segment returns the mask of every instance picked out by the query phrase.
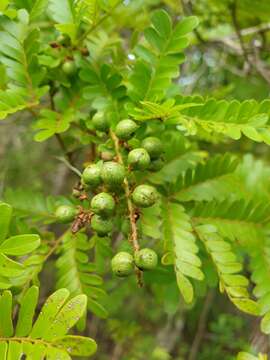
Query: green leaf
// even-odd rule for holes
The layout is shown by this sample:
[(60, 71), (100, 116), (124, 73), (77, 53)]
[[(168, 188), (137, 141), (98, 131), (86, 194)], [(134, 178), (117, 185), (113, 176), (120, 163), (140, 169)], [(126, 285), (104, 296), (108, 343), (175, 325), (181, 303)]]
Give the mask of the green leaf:
[[(270, 111), (270, 101), (266, 100), (259, 102), (252, 100), (246, 100), (241, 103), (235, 100), (230, 101), (210, 99), (204, 100), (201, 98), (195, 97), (196, 101), (200, 101), (200, 103), (204, 105), (197, 107), (193, 107), (183, 111), (178, 118), (180, 124), (181, 123), (187, 134), (189, 134), (192, 128), (192, 135), (193, 135), (202, 131), (211, 134), (219, 134), (237, 140), (241, 138), (242, 134), (254, 141), (259, 142), (265, 142), (266, 144), (270, 144), (270, 128), (268, 123)], [(194, 101), (193, 97), (186, 97), (177, 96), (176, 100), (176, 104), (184, 104), (187, 102)]]
[(53, 360), (57, 359), (66, 360), (71, 360), (71, 356), (83, 356), (87, 358), (95, 353), (97, 346), (93, 339), (80, 336), (70, 335), (65, 335), (70, 328), (77, 322), (82, 313), (84, 313), (86, 308), (86, 295), (81, 295), (73, 298), (66, 302), (69, 293), (66, 289), (62, 289), (51, 295), (44, 305), (34, 326), (35, 330), (31, 331), (33, 318), (38, 296), (38, 288), (33, 285), (26, 293), (22, 300), (18, 321), (16, 327), (16, 334), (12, 338), (13, 332), (12, 309), (12, 293), (6, 290), (0, 298), (0, 353), (1, 359), (13, 360), (21, 358), (22, 354), (28, 359), (47, 360)]
[(194, 296), (194, 292), (193, 287), (191, 283), (186, 276), (185, 276), (180, 272), (178, 271), (176, 272), (177, 284), (184, 299), (186, 303), (191, 303), (193, 300)]
[(39, 291), (38, 287), (34, 286), (33, 286), (27, 290), (21, 302), (20, 307), (16, 329), (16, 336), (22, 337), (23, 336), (27, 336), (31, 332), (33, 319), (38, 299)]
[(179, 73), (179, 66), (184, 60), (183, 49), (187, 47), (189, 42), (187, 36), (187, 32), (192, 30), (196, 23), (194, 16), (187, 23), (185, 19), (172, 28), (172, 22), (168, 14), (163, 10), (157, 10), (153, 15), (151, 19), (153, 25), (145, 30), (144, 34), (148, 43), (148, 47), (140, 45), (135, 48), (135, 52), (138, 58), (134, 66), (133, 71), (129, 78), (129, 94), (131, 99), (137, 102), (141, 100), (160, 100), (164, 98), (165, 92), (171, 84), (172, 79), (178, 77)]
[(261, 322), (261, 331), (266, 334), (270, 334), (270, 312), (269, 312), (265, 314)]
[(240, 352), (237, 356), (237, 360), (258, 360), (258, 358), (248, 353), (244, 352)]
[(30, 13), (30, 22), (32, 22), (38, 20), (44, 13), (44, 12), (47, 8), (49, 0), (37, 0), (35, 1)]
[(69, 291), (66, 289), (60, 289), (57, 291), (48, 298), (41, 311), (38, 318), (35, 323), (30, 334), (31, 338), (42, 338), (44, 334), (48, 332), (53, 321), (61, 308), (69, 296)]
[(36, 130), (40, 131), (35, 135), (34, 139), (39, 142), (43, 141), (56, 134), (64, 132), (68, 130), (71, 122), (75, 120), (77, 114), (74, 108), (68, 108), (66, 111), (60, 114), (60, 113), (46, 109), (45, 109), (40, 112), (41, 118), (39, 118), (33, 127)]
[(60, 337), (64, 336), (76, 323), (81, 318), (85, 311), (87, 304), (87, 299), (86, 295), (78, 295), (70, 300), (68, 303), (66, 303), (55, 317), (47, 332), (45, 332), (42, 336), (43, 339), (51, 341)]
[(5, 239), (8, 233), (11, 219), (12, 211), (12, 207), (9, 205), (5, 203), (0, 203), (0, 243)]
[(192, 228), (189, 217), (185, 212), (185, 210), (182, 205), (174, 203), (164, 202), (162, 206), (164, 248), (165, 252), (174, 253), (174, 265), (178, 286), (184, 298), (190, 303), (193, 299), (193, 289), (191, 283), (186, 277), (190, 277), (199, 280), (204, 280), (204, 275), (200, 269), (201, 265), (201, 261), (197, 254), (199, 249), (196, 244), (196, 240)]
[(62, 338), (57, 338), (57, 340), (55, 340), (54, 344), (58, 347), (64, 348), (70, 355), (77, 356), (89, 356), (93, 355), (96, 351), (97, 349), (97, 345), (95, 341), (93, 339), (80, 336), (76, 336), (68, 335)]
[[(237, 274), (242, 268), (242, 264), (239, 262), (231, 247), (218, 233), (216, 228), (211, 224), (206, 224), (204, 225), (196, 226), (196, 232), (203, 243), (212, 260), (217, 271), (220, 283), (220, 288), (222, 292), (225, 291), (233, 304), (242, 311), (252, 315), (258, 316), (261, 311), (260, 305), (258, 303), (251, 299), (248, 291), (249, 281), (242, 275)], [(221, 246), (215, 246), (218, 241)], [(214, 247), (210, 244), (215, 243)]]
[(0, 246), (0, 252), (7, 255), (11, 255), (18, 256), (25, 255), (31, 252), (37, 248), (40, 244), (40, 239), (39, 235), (33, 234), (28, 234), (24, 235), (19, 235), (13, 236), (5, 240)]
[(87, 306), (88, 310), (92, 312), (98, 316), (99, 317), (103, 319), (107, 318), (108, 316), (109, 315), (107, 310), (98, 302), (94, 300), (90, 297), (89, 296)]
[(12, 295), (10, 291), (4, 291), (0, 298), (0, 336), (5, 337), (11, 337), (13, 334), (12, 312)]
[(106, 318), (109, 314), (102, 304), (102, 298), (106, 297), (106, 292), (102, 289), (103, 281), (101, 277), (94, 274), (97, 266), (93, 263), (89, 262), (88, 252), (93, 246), (85, 234), (79, 233), (75, 236), (68, 232), (63, 239), (60, 255), (56, 263), (57, 271), (57, 282), (56, 286), (59, 288), (63, 287), (68, 288), (72, 295), (86, 294), (88, 299), (87, 309), (102, 318)]
[(157, 31), (158, 31), (159, 35), (165, 38), (167, 38), (170, 36), (172, 29), (172, 23), (171, 19), (166, 11), (162, 10), (158, 10), (154, 12), (151, 18), (152, 23)]

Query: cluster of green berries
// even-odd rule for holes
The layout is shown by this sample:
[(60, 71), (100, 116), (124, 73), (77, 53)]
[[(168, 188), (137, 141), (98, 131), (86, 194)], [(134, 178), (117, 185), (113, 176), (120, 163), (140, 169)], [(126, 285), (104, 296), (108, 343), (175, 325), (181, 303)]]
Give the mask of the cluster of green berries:
[[(84, 169), (81, 178), (81, 182), (85, 190), (90, 189), (96, 193), (91, 200), (90, 205), (91, 215), (90, 219), (92, 229), (100, 236), (107, 236), (113, 229), (113, 223), (112, 219), (116, 205), (115, 200), (111, 193), (112, 192), (116, 193), (126, 180), (127, 175), (127, 171), (137, 170), (142, 171), (148, 170), (153, 171), (160, 170), (163, 164), (162, 156), (163, 150), (162, 142), (156, 137), (151, 136), (143, 139), (139, 147), (130, 150), (126, 156), (127, 169), (122, 163), (115, 161), (112, 154), (105, 151), (101, 157), (103, 161), (91, 164)], [(132, 273), (135, 266), (141, 270), (150, 270), (157, 266), (158, 259), (157, 254), (149, 248), (145, 248), (136, 252), (134, 256), (126, 252), (119, 252), (112, 260), (112, 269), (115, 274), (119, 276), (126, 276)], [(146, 208), (154, 205), (157, 200), (158, 196), (156, 189), (150, 185), (142, 184), (134, 187), (130, 197), (135, 206), (139, 208)], [(136, 122), (130, 119), (126, 119), (119, 122), (115, 129), (115, 134), (119, 140), (120, 145), (125, 144), (123, 148), (129, 148), (128, 141), (132, 139), (139, 127)], [(73, 221), (78, 213), (74, 207), (65, 205), (58, 208), (55, 215), (61, 223), (67, 223)], [(97, 132), (106, 133), (110, 132), (110, 125), (103, 113), (99, 112), (92, 117), (92, 124)]]
[(140, 250), (135, 253), (134, 258), (130, 253), (126, 252), (120, 252), (116, 254), (113, 258), (111, 262), (112, 270), (115, 275), (120, 277), (124, 277), (128, 276), (134, 272), (134, 266), (143, 271), (149, 270), (153, 270), (157, 266), (158, 262), (158, 257), (155, 251), (149, 248), (145, 248)]

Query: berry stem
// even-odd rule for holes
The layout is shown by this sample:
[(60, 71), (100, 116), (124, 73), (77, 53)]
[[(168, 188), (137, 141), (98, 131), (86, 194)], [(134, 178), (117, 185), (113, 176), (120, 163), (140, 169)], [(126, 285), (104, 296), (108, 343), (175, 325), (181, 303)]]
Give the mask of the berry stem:
[[(138, 239), (138, 232), (136, 222), (136, 213), (132, 202), (130, 198), (130, 186), (127, 178), (126, 176), (123, 183), (129, 216), (129, 219), (131, 227), (131, 231), (130, 238), (134, 251), (134, 253), (138, 252), (140, 249), (140, 247)], [(114, 144), (115, 150), (117, 156), (117, 160), (121, 165), (125, 165), (121, 154), (119, 140), (118, 138), (112, 130), (110, 130), (110, 134), (111, 138), (112, 139)], [(142, 273), (138, 268), (136, 271), (139, 286), (143, 286), (142, 279)]]

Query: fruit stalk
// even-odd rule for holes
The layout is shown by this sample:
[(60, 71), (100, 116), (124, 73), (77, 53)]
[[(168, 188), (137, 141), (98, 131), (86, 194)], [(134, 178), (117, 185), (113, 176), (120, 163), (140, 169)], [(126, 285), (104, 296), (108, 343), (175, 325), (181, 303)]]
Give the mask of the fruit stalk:
[[(129, 211), (129, 217), (131, 228), (131, 234), (130, 239), (132, 243), (133, 247), (135, 253), (140, 250), (140, 246), (138, 240), (138, 232), (136, 224), (136, 217), (135, 210), (133, 206), (133, 204), (130, 198), (130, 192), (131, 194), (129, 183), (127, 178), (126, 176), (123, 183), (124, 187), (125, 195), (127, 203), (128, 213)], [(114, 132), (110, 129), (110, 135), (114, 143), (115, 151), (116, 151), (117, 159), (120, 164), (124, 166), (124, 164), (120, 149), (119, 141), (117, 137)]]

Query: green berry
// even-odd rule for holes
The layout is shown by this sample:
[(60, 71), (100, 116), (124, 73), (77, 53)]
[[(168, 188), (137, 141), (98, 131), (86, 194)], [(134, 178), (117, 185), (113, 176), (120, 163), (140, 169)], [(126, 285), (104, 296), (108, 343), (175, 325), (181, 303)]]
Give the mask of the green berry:
[(94, 231), (96, 231), (98, 235), (102, 237), (107, 235), (112, 231), (113, 225), (112, 221), (108, 219), (105, 219), (98, 215), (94, 215), (91, 220), (91, 226)]
[(83, 182), (84, 183), (92, 187), (96, 187), (100, 185), (101, 183), (101, 169), (99, 165), (95, 164), (91, 164), (85, 168), (82, 174), (82, 178)]
[(93, 125), (96, 130), (103, 132), (107, 132), (109, 128), (109, 124), (108, 121), (104, 115), (104, 113), (102, 112), (98, 112), (93, 116), (92, 121)]
[(62, 66), (62, 69), (65, 74), (69, 76), (70, 76), (74, 75), (76, 71), (76, 67), (75, 62), (71, 60), (67, 60), (67, 62), (66, 60)]
[(164, 160), (160, 158), (158, 159), (154, 159), (156, 160), (151, 161), (149, 168), (150, 171), (157, 171), (161, 170), (164, 165)]
[(62, 205), (58, 207), (55, 212), (55, 217), (56, 217), (58, 222), (63, 223), (68, 223), (74, 220), (74, 219), (77, 214), (77, 209), (73, 206), (66, 205)]
[(116, 127), (115, 132), (118, 138), (122, 140), (128, 140), (132, 137), (136, 130), (137, 130), (138, 126), (134, 121), (129, 119), (126, 119), (119, 122)]
[(156, 137), (146, 137), (142, 142), (142, 146), (149, 154), (152, 160), (153, 159), (157, 159), (163, 152), (163, 145), (161, 141), (161, 140)]
[(156, 201), (158, 196), (157, 193), (156, 189), (152, 186), (148, 185), (138, 185), (133, 192), (132, 197), (133, 202), (139, 207), (149, 207), (153, 205)]
[(124, 166), (116, 162), (110, 161), (108, 161), (103, 164), (101, 171), (101, 177), (103, 181), (106, 185), (113, 186), (121, 185), (123, 183), (125, 176), (125, 171)]
[(104, 150), (106, 151), (102, 151), (100, 155), (101, 159), (105, 161), (109, 161), (113, 160), (115, 156), (115, 152), (112, 150)]
[(126, 252), (118, 252), (113, 258), (111, 262), (112, 270), (115, 275), (121, 277), (125, 277), (129, 275), (133, 272), (134, 262), (134, 260), (132, 255)]
[(57, 37), (56, 41), (60, 44), (64, 46), (66, 46), (70, 43), (70, 39), (66, 36), (62, 34), (61, 34)]
[(135, 253), (135, 263), (138, 268), (142, 270), (150, 270), (154, 269), (157, 265), (158, 261), (158, 257), (155, 251), (149, 248), (144, 248)]
[(129, 152), (128, 157), (128, 164), (132, 166), (134, 169), (138, 170), (142, 170), (147, 169), (150, 163), (150, 157), (148, 153), (145, 149), (141, 148), (137, 148)]
[(96, 214), (103, 216), (109, 216), (113, 214), (115, 207), (115, 203), (114, 199), (110, 194), (103, 192), (101, 192), (93, 197), (91, 204), (92, 211)]
[(75, 188), (72, 190), (72, 194), (75, 198), (79, 198), (81, 195), (81, 191), (79, 189)]

